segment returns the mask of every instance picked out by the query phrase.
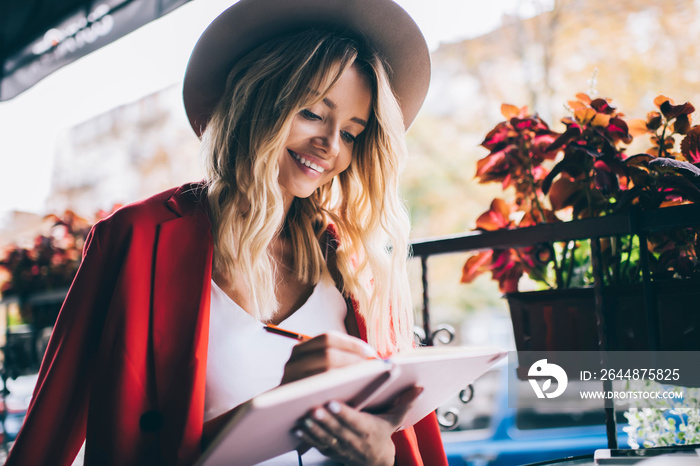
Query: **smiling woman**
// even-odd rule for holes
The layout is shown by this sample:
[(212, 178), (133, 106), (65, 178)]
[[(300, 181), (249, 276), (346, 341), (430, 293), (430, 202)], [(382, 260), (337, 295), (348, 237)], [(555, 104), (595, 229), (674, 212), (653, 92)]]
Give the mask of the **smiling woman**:
[[(206, 181), (181, 186), (121, 209), (95, 225), (86, 242), (83, 262), (56, 324), (26, 421), (6, 464), (69, 463), (86, 437), (86, 464), (192, 464), (245, 401), (276, 386), (367, 359), (369, 353), (386, 355), (412, 346), (412, 313), (406, 268), (409, 222), (398, 192), (398, 178), (406, 158), (404, 134), (424, 100), (430, 75), (427, 45), (413, 20), (391, 0), (241, 0), (215, 20), (201, 37), (190, 58), (184, 85), (185, 106), (194, 131), (202, 138), (201, 151), (207, 166)], [(396, 432), (420, 389), (411, 387), (383, 412), (369, 414), (335, 401), (305, 415), (293, 431), (300, 445), (315, 447), (306, 464), (331, 460), (353, 465), (446, 464), (434, 413), (407, 429)], [(298, 343), (263, 331), (263, 323), (280, 324), (294, 332), (313, 337)], [(297, 452), (277, 460), (296, 463)]]

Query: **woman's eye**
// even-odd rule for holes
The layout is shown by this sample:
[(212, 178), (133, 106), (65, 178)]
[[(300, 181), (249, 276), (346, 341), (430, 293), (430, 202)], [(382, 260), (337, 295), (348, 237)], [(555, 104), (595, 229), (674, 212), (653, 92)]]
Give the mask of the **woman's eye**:
[(309, 120), (321, 120), (320, 116), (306, 109), (302, 109), (300, 113), (303, 117)]
[(341, 131), (341, 135), (346, 142), (350, 143), (354, 143), (356, 140), (356, 136), (354, 136), (351, 134), (345, 131)]

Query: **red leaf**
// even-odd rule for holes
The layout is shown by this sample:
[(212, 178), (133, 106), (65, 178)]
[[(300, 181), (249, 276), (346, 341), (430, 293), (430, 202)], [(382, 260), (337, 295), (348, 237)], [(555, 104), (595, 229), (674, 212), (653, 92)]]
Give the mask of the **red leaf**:
[(686, 114), (682, 114), (677, 117), (673, 125), (673, 132), (680, 134), (686, 134), (690, 129), (690, 116)]
[(646, 125), (649, 130), (654, 131), (658, 129), (662, 124), (661, 113), (654, 111), (647, 113), (647, 120)]
[(487, 149), (492, 150), (496, 144), (498, 144), (506, 140), (508, 136), (509, 127), (506, 123), (502, 122), (492, 129), (487, 135), (481, 145)]
[(596, 187), (605, 195), (619, 191), (619, 188), (617, 178), (611, 167), (603, 160), (597, 160), (594, 164), (595, 173), (594, 178)]
[(609, 103), (606, 99), (598, 98), (593, 100), (590, 104), (593, 109), (599, 113), (610, 114), (614, 112), (615, 108), (609, 105)]
[(682, 141), (680, 147), (682, 153), (689, 162), (696, 163), (700, 162), (700, 125), (690, 129)]
[(565, 176), (561, 176), (558, 180), (553, 183), (549, 192), (549, 197), (552, 208), (556, 211), (568, 206), (573, 205), (572, 199), (578, 196), (581, 192), (579, 183), (576, 183), (572, 178)]
[(511, 173), (507, 173), (503, 179), (502, 182), (502, 186), (504, 190), (513, 183), (513, 177)]
[(489, 269), (493, 252), (489, 250), (490, 251), (484, 251), (472, 256), (465, 262), (462, 273), (461, 283), (470, 283), (481, 274)]
[(530, 129), (536, 129), (538, 125), (536, 120), (529, 118), (519, 118), (515, 117), (510, 120), (511, 124), (516, 128), (521, 130)]
[(610, 123), (607, 127), (608, 131), (615, 132), (619, 132), (625, 134), (629, 133), (629, 129), (627, 123), (623, 120), (619, 118), (611, 118)]
[(494, 153), (492, 153), (481, 159), (477, 162), (476, 177), (480, 178), (487, 174), (495, 167), (499, 164), (502, 163), (505, 157), (505, 151), (501, 151)]
[(518, 292), (518, 282), (523, 273), (523, 267), (521, 263), (510, 262), (507, 267), (503, 268), (498, 272), (494, 271), (493, 278), (499, 280), (499, 290), (504, 293)]
[(665, 118), (669, 121), (674, 119), (681, 115), (686, 115), (691, 113), (695, 110), (692, 104), (688, 102), (680, 105), (672, 105), (671, 101), (669, 100), (664, 102), (660, 105), (660, 109)]
[(481, 215), (477, 220), (476, 223), (477, 228), (488, 231), (493, 231), (508, 228), (511, 223), (509, 218), (510, 214), (510, 208), (506, 202), (502, 199), (496, 197), (492, 202), (489, 210)]
[(546, 151), (549, 152), (555, 151), (567, 144), (572, 140), (581, 135), (581, 129), (577, 126), (569, 126), (567, 130), (556, 139), (550, 146), (546, 148)]

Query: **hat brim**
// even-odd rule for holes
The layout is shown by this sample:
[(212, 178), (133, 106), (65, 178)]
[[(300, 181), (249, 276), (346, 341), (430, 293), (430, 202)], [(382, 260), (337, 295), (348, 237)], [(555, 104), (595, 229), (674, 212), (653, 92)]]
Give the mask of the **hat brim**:
[(391, 69), (390, 78), (393, 90), (400, 104), (406, 129), (410, 126), (424, 101), (430, 81), (430, 56), (426, 42), (420, 30), (410, 15), (392, 0), (240, 0), (222, 13), (209, 25), (197, 42), (190, 57), (184, 78), (183, 93), (185, 109), (192, 127), (197, 135), (201, 136), (214, 109), (224, 92), (228, 73), (236, 62), (258, 46), (275, 37), (310, 27), (333, 27), (351, 30), (365, 37), (385, 60)]

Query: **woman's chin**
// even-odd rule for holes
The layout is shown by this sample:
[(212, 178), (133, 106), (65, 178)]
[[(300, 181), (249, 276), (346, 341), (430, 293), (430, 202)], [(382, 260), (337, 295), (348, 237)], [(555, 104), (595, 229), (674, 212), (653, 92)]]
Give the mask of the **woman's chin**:
[(314, 190), (310, 190), (312, 191), (305, 191), (300, 193), (295, 196), (295, 198), (303, 199), (307, 199), (308, 198), (313, 194)]

